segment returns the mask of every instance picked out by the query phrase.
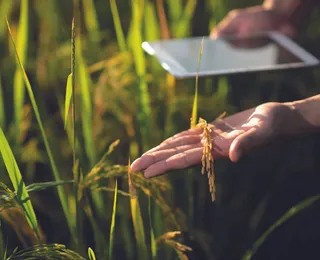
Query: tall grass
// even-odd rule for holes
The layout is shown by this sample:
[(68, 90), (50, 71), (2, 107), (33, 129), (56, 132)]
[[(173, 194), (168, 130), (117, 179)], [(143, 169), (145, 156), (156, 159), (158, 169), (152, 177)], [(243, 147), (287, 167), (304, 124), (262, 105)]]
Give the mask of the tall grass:
[[(16, 45), (17, 50), (22, 66), (26, 64), (27, 59), (28, 43), (28, 37), (29, 15), (29, 0), (22, 0), (20, 8), (20, 16), (17, 34), (16, 37), (17, 47)], [(22, 118), (25, 95), (24, 78), (23, 73), (19, 65), (17, 63), (17, 68), (14, 77), (14, 100), (16, 132), (16, 141), (19, 142), (20, 138), (20, 130)]]
[[(26, 86), (29, 96), (40, 130), (45, 146), (49, 158), (51, 169), (52, 167), (53, 174), (56, 181), (61, 181), (62, 179), (59, 172), (54, 159), (52, 151), (50, 147), (48, 139), (46, 134), (44, 128), (40, 114), (30, 82), (26, 73), (23, 65), (21, 62), (20, 57), (15, 44), (8, 21), (7, 20), (7, 24), (12, 43), (14, 47), (16, 58), (20, 69), (23, 76), (25, 86)], [(68, 208), (67, 197), (62, 187), (58, 187), (58, 192), (61, 204), (64, 211), (64, 214), (66, 218), (70, 232), (73, 234), (75, 230), (74, 218), (70, 214)]]

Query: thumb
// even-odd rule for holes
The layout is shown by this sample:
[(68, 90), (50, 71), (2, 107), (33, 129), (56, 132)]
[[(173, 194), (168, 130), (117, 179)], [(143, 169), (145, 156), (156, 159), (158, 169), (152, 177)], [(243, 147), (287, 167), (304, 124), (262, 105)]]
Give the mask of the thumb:
[(239, 161), (242, 156), (246, 153), (251, 150), (255, 147), (260, 145), (263, 141), (263, 137), (261, 132), (262, 131), (257, 128), (254, 127), (245, 132), (246, 133), (241, 134), (234, 139), (230, 146), (229, 153), (229, 157), (231, 161), (235, 162)]

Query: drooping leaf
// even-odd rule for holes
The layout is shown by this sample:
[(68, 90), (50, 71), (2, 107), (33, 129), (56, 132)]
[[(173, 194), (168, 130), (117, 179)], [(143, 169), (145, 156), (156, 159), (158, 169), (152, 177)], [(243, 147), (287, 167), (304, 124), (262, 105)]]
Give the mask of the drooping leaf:
[(32, 205), (29, 199), (29, 195), (26, 189), (26, 185), (25, 185), (20, 171), (9, 144), (1, 128), (0, 129), (0, 151), (11, 181), (14, 188), (17, 194), (17, 198), (26, 215), (26, 217), (30, 226), (34, 231), (39, 238), (38, 226), (36, 216)]

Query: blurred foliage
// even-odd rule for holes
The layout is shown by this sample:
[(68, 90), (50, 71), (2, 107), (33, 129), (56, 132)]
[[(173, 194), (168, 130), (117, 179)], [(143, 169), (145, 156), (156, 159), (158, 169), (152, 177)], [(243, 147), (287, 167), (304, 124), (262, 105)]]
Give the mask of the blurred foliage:
[[(144, 179), (142, 175), (128, 172), (128, 158), (135, 158), (170, 135), (189, 127), (193, 100), (195, 80), (177, 80), (167, 74), (155, 60), (144, 53), (141, 47), (142, 41), (204, 35), (232, 9), (261, 3), (260, 1), (210, 0), (49, 0), (1, 0), (0, 8), (0, 125), (11, 148), (27, 189), (34, 189), (30, 197), (46, 245), (38, 246), (35, 239), (30, 239), (30, 229), (20, 209), (9, 212), (12, 202), (9, 195), (16, 191), (10, 182), (4, 163), (0, 159), (1, 181), (10, 187), (1, 186), (0, 200), (1, 218), (4, 222), (0, 243), (6, 241), (0, 248), (1, 253), (7, 252), (8, 259), (34, 259), (34, 254), (43, 255), (49, 252), (55, 257), (72, 255), (73, 259), (81, 259), (89, 255), (90, 259), (146, 259), (177, 259), (228, 259), (224, 241), (229, 238), (213, 224), (216, 206), (221, 206), (219, 189), (220, 173), (224, 173), (225, 165), (217, 163), (217, 202), (211, 204), (207, 184), (207, 179), (201, 176), (201, 169), (195, 168), (184, 178), (185, 171), (151, 180)], [(316, 85), (320, 82), (319, 73), (310, 69), (291, 72), (266, 72), (199, 79), (198, 100), (198, 115), (211, 121), (225, 111), (230, 114), (266, 101), (286, 101), (305, 97), (318, 92)], [(308, 28), (309, 41), (302, 39), (300, 43), (314, 53), (319, 54), (315, 44), (319, 30), (319, 18), (315, 10), (314, 19)], [(32, 96), (25, 95), (26, 80), (21, 72), (21, 65), (25, 69), (43, 124), (43, 132), (40, 125), (38, 115), (33, 112), (34, 105)], [(74, 15), (76, 20), (75, 55), (75, 68), (71, 69), (71, 26)], [(7, 16), (22, 65), (16, 63), (14, 50), (5, 22)], [(71, 71), (75, 73), (75, 88), (70, 93), (70, 84), (66, 102), (66, 80)], [(70, 118), (64, 129), (65, 119), (70, 115), (75, 101), (74, 132), (76, 143), (73, 147), (73, 126)], [(247, 248), (238, 247), (239, 240), (228, 240), (229, 247), (240, 254)], [(241, 196), (229, 204), (241, 205)], [(17, 247), (35, 246), (21, 251), (13, 251)], [(76, 252), (70, 251), (60, 244), (64, 244)], [(52, 170), (53, 159), (57, 171)], [(74, 151), (78, 161), (73, 161)], [(65, 104), (70, 109), (65, 113)], [(14, 225), (18, 220), (21, 226)]]

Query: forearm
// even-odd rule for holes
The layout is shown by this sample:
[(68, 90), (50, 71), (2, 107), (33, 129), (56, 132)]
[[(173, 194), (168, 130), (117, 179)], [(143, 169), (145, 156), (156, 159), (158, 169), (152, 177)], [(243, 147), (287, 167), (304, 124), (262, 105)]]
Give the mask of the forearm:
[(289, 121), (291, 122), (289, 126), (294, 134), (314, 132), (320, 131), (320, 94), (315, 96), (302, 100), (286, 103), (286, 104), (290, 106), (294, 112), (291, 120)]
[(303, 25), (306, 19), (310, 14), (314, 6), (319, 1), (315, 0), (265, 0), (263, 4), (264, 7), (274, 10), (278, 12), (282, 15), (288, 18), (292, 23), (294, 26), (299, 27)]

